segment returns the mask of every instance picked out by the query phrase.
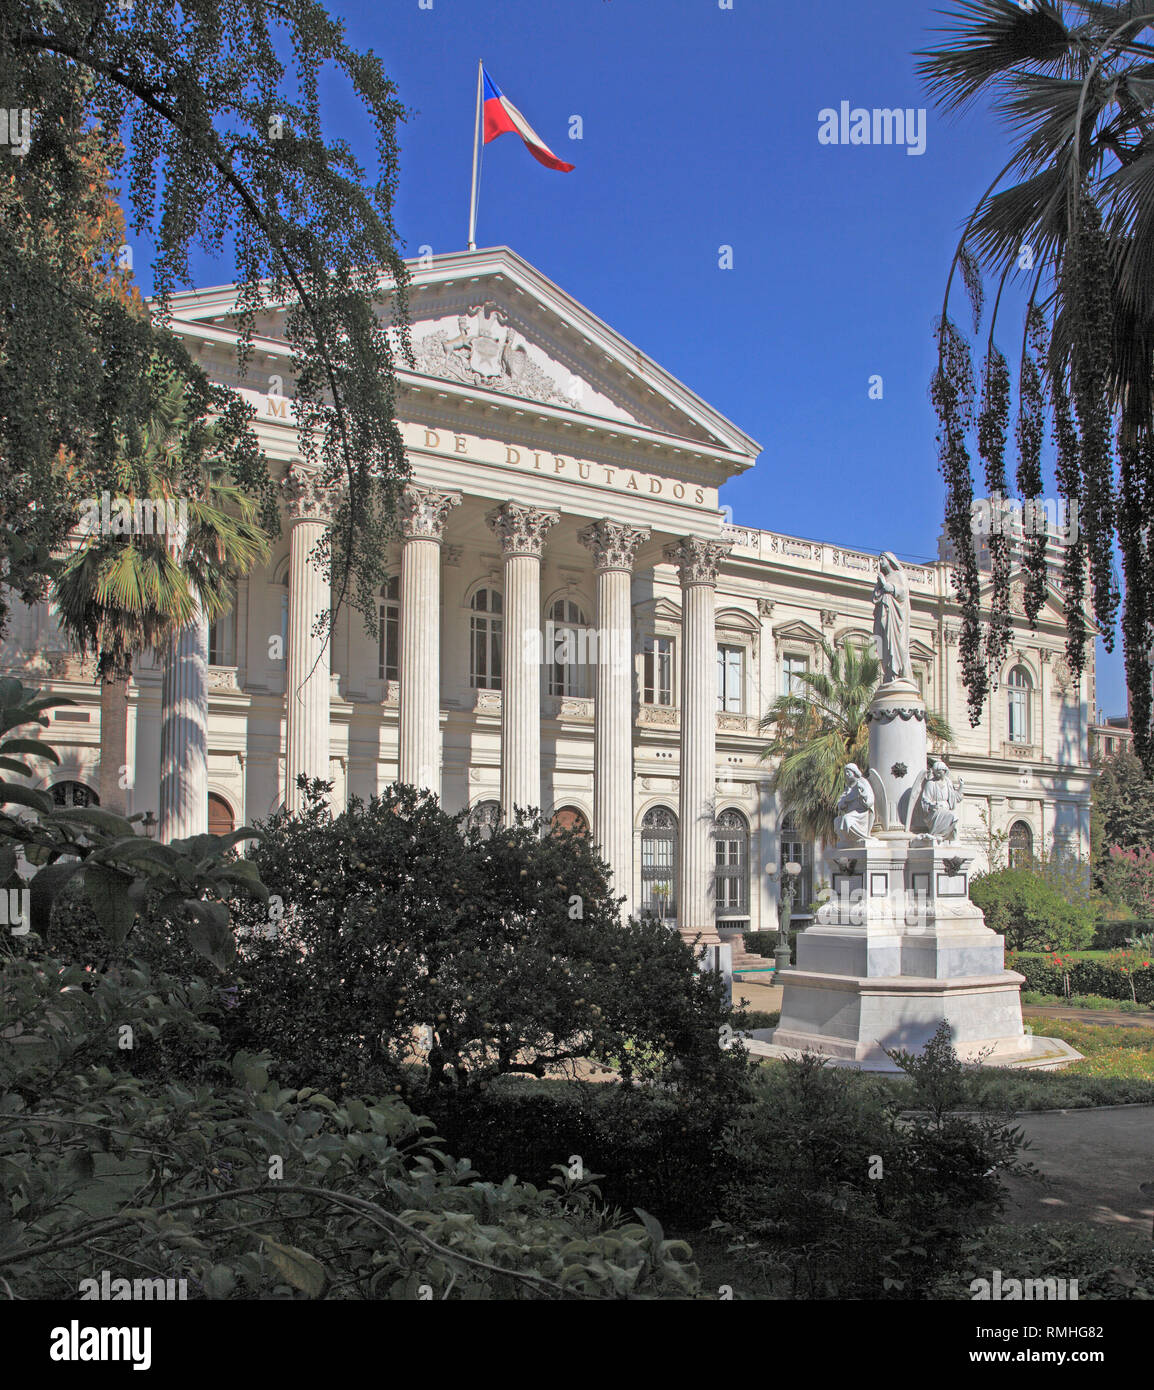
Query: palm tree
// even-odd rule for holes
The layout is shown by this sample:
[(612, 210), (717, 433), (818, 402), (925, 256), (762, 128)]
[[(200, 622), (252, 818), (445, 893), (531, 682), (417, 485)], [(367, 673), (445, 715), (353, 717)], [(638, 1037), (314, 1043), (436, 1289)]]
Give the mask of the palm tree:
[(269, 537), (256, 520), (257, 504), (211, 461), (190, 471), (183, 453), (187, 430), (206, 428), (191, 418), (182, 381), (158, 363), (155, 407), (136, 449), (123, 440), (110, 490), (131, 502), (147, 498), (166, 503), (166, 522), (182, 508), (188, 524), (176, 536), (169, 525), (117, 535), (89, 534), (71, 549), (53, 582), (52, 595), (61, 627), (82, 653), (95, 653), (101, 689), (101, 760), (100, 793), (102, 805), (122, 813), (126, 807), (120, 770), (127, 765), (127, 700), (133, 657), (147, 650), (160, 651), (172, 634), (193, 619), (199, 609), (210, 623), (230, 607), (235, 580), (269, 555)]
[[(986, 343), (977, 434), (988, 490), (1005, 492), (1004, 450), (1009, 412), (1010, 363), (1019, 367), (1018, 488), (1023, 500), (1042, 496), (1041, 449), (1047, 413), (1056, 427), (1058, 491), (1077, 511), (1079, 539), (1068, 547), (1063, 581), (1071, 664), (1077, 674), (1090, 632), (1081, 610), (1088, 561), (1095, 617), (1111, 648), (1118, 597), (1111, 556), (1117, 530), (1125, 580), (1124, 651), (1136, 750), (1148, 771), (1154, 770), (1154, 735), (1149, 658), (1154, 631), (1154, 140), (1154, 6), (1126, 0), (954, 0), (939, 44), (920, 53), (919, 71), (940, 108), (955, 112), (984, 96), (1014, 133), (1011, 155), (971, 214), (954, 259), (972, 296), (976, 335), (982, 311), (981, 271), (997, 276), (998, 287)], [(1006, 556), (995, 557), (995, 606), (984, 653), (978, 639), (979, 578), (973, 558), (969, 440), (975, 389), (967, 341), (948, 316), (949, 283), (939, 328), (940, 359), (933, 392), (942, 426), (939, 449), (948, 487), (947, 522), (964, 579), (963, 663), (972, 706), (982, 704), (991, 662), (1005, 633), (1009, 591)], [(1019, 352), (1016, 333), (1008, 363), (993, 338), (1004, 285), (1010, 275), (1023, 277), (1029, 299)], [(1027, 613), (1033, 623), (1045, 595), (1045, 534), (1027, 550)]]
[[(809, 838), (832, 840), (836, 803), (841, 793), (845, 766), (852, 762), (868, 772), (869, 740), (866, 714), (882, 675), (880, 659), (864, 646), (846, 642), (838, 652), (824, 639), (821, 644), (826, 669), (799, 673), (796, 679), (801, 687), (778, 696), (759, 725), (773, 736), (760, 757), (779, 760), (769, 785), (796, 819), (799, 830)], [(942, 745), (953, 741), (953, 734), (947, 721), (939, 714), (927, 712), (927, 734)]]

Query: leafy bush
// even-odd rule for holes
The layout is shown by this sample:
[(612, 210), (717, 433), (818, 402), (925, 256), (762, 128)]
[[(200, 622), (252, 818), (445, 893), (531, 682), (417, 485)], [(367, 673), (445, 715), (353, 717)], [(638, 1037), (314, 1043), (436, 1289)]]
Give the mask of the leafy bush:
[(686, 1095), (648, 1087), (625, 1088), (615, 1084), (562, 1081), (533, 1082), (511, 1077), (480, 1089), (415, 1091), (409, 1104), (431, 1118), (450, 1152), (467, 1153), (474, 1169), (496, 1183), (512, 1174), (540, 1186), (559, 1164), (595, 1170), (605, 1201), (628, 1211), (639, 1207), (686, 1228), (707, 1222), (716, 1212), (718, 1179), (723, 1175), (721, 1138), (738, 1108), (728, 1099)]
[(1007, 944), (1012, 950), (1075, 950), (1089, 945), (1093, 935), (1093, 920), (1089, 908), (1069, 902), (1037, 873), (1029, 869), (1005, 869), (976, 877), (971, 885), (971, 898), (984, 913), (987, 926), (1005, 936)]
[(1109, 849), (1108, 855), (1100, 870), (1103, 887), (1109, 896), (1123, 902), (1139, 915), (1148, 918), (1154, 913), (1154, 851), (1146, 844), (1131, 849), (1115, 845)]
[[(722, 1217), (716, 1229), (730, 1239), (729, 1254), (760, 1279), (765, 1295), (812, 1298), (919, 1298), (949, 1263), (975, 1223), (991, 1217), (1000, 1206), (999, 1172), (1029, 1171), (1019, 1158), (1023, 1137), (997, 1116), (966, 1117), (949, 1112), (965, 1098), (964, 1076), (949, 1046), (948, 1026), (919, 1059), (899, 1058), (911, 1080), (899, 1095), (886, 1086), (811, 1056), (765, 1068), (759, 1076), (757, 1098), (727, 1131), (725, 1158), (732, 1175), (723, 1188)], [(920, 1113), (902, 1113), (913, 1104)]]
[(730, 1013), (719, 977), (704, 971), (679, 935), (655, 920), (621, 922), (604, 866), (586, 837), (567, 831), (543, 834), (540, 822), (502, 826), (490, 836), (443, 812), (433, 799), (401, 786), (331, 816), (317, 783), (300, 815), (274, 818), (251, 859), (284, 915), (274, 936), (253, 907), (239, 913), (251, 932), (242, 942), (234, 1044), (281, 1057), (291, 1080), (335, 1088), (408, 1086), (408, 1065), (422, 1063), (429, 1087), (462, 1087), (516, 1072), (539, 1077), (585, 1057), (618, 1070), (627, 1083), (638, 1076), (704, 1093), (739, 1085), (745, 1064), (741, 1049), (718, 1046)]
[[(135, 1061), (176, 1025), (212, 1038), (188, 986), (126, 967), (110, 973), (15, 957), (0, 976), (0, 1014), (7, 1022), (0, 1054), (0, 1191), (8, 1217), (0, 1226), (0, 1275), (10, 1293), (22, 1298), (72, 1298), (101, 1271), (187, 1280), (193, 1298), (416, 1298), (423, 1285), (439, 1298), (687, 1297), (697, 1293), (697, 1277), (687, 1245), (667, 1239), (647, 1213), (627, 1222), (605, 1210), (591, 1174), (558, 1173), (544, 1189), (514, 1181), (482, 1183), (467, 1161), (446, 1158), (430, 1141), (432, 1127), (394, 1097), (346, 1096), (338, 1102), (313, 1088), (283, 1089), (268, 1058), (239, 1052), (216, 1085), (156, 1084), (133, 1075)], [(123, 1048), (124, 1028), (130, 1028), (134, 1046)]]

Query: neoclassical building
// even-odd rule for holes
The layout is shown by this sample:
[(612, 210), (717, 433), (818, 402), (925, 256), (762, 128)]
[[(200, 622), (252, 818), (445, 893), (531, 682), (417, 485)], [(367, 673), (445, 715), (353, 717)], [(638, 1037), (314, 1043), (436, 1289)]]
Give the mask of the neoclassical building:
[[(239, 390), (258, 408), (260, 441), (282, 484), (285, 529), (270, 565), (240, 583), (232, 612), (210, 628), (188, 628), (164, 661), (142, 656), (131, 680), (122, 777), (100, 776), (100, 700), (90, 664), (69, 653), (46, 606), (15, 611), (3, 647), (3, 666), (74, 700), (53, 714), (50, 736), (63, 759), (41, 782), (61, 801), (94, 799), (113, 786), (127, 812), (153, 812), (165, 837), (250, 823), (295, 800), (298, 773), (332, 780), (336, 804), (401, 780), (437, 791), (447, 808), (487, 820), (514, 806), (533, 806), (594, 835), (631, 910), (647, 909), (712, 940), (776, 925), (776, 866), (791, 860), (804, 866), (796, 909), (804, 916), (831, 870), (826, 848), (805, 842), (771, 792), (759, 720), (776, 696), (821, 659), (821, 641), (871, 640), (875, 555), (728, 522), (718, 489), (756, 464), (758, 443), (506, 247), (415, 260), (410, 304), (416, 369), (400, 371), (399, 413), (413, 471), (374, 633), (356, 612), (343, 612), (329, 643), (313, 635), (329, 591), (312, 555), (331, 503), (300, 462), (293, 416), (291, 367), (279, 313), (261, 319), (248, 376), (237, 373), (231, 285), (177, 296), (174, 326), (212, 377)], [(949, 763), (965, 783), (965, 835), (979, 846), (1004, 831), (1017, 859), (1051, 842), (1088, 848), (1093, 668), (1074, 680), (1065, 662), (1060, 596), (1053, 590), (1036, 632), (1024, 624), (1018, 587), (1012, 649), (981, 725), (970, 728), (959, 670), (958, 622), (947, 561), (906, 566), (912, 599), (913, 663), (927, 703), (949, 717), (957, 737)]]

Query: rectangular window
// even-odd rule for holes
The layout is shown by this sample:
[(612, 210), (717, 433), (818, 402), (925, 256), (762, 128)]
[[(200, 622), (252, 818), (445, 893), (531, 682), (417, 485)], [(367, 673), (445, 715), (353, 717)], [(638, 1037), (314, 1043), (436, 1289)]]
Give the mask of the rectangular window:
[(379, 608), (378, 664), (378, 679), (392, 681), (399, 681), (399, 648), (400, 628), (399, 606), (396, 602), (386, 601)]
[(673, 705), (673, 638), (648, 635), (645, 639), (643, 651), (643, 703), (648, 705), (669, 706)]
[(739, 646), (720, 645), (717, 652), (718, 660), (718, 711), (740, 714), (744, 712), (744, 648)]
[(470, 642), (470, 683), (473, 689), (501, 690), (502, 665), (502, 618), (474, 615), (471, 619)]
[(1028, 690), (1011, 688), (1009, 692), (1009, 738), (1012, 743), (1029, 744), (1028, 711)]
[(208, 634), (208, 664), (215, 666), (232, 666), (236, 665), (235, 644), (235, 605), (209, 625)]
[(782, 693), (804, 695), (806, 691), (804, 684), (799, 680), (799, 676), (808, 671), (808, 661), (806, 657), (794, 654), (785, 654), (782, 660)]

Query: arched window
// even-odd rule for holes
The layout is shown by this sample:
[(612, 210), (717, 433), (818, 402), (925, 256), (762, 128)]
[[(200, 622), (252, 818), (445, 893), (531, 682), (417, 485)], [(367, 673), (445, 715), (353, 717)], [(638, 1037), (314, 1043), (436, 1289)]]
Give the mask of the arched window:
[(382, 585), (379, 610), (378, 655), (378, 679), (385, 681), (397, 681), (399, 676), (400, 616), (400, 576), (395, 576)]
[(501, 690), (502, 681), (502, 645), (503, 639), (502, 610), (502, 596), (499, 590), (487, 587), (476, 590), (471, 601), (470, 652), (470, 684), (473, 689)]
[(85, 784), (74, 781), (62, 781), (53, 785), (50, 790), (54, 805), (58, 807), (99, 807), (100, 802), (98, 794)]
[(468, 829), (478, 829), (487, 836), (492, 834), (500, 820), (500, 806), (497, 800), (486, 800), (477, 803), (471, 808), (466, 819), (466, 825)]
[(552, 828), (562, 830), (572, 830), (581, 835), (588, 835), (589, 829), (587, 820), (583, 813), (577, 808), (568, 806), (557, 809), (553, 814), (551, 820)]
[(1010, 868), (1028, 868), (1033, 861), (1033, 833), (1031, 828), (1026, 822), (1019, 820), (1010, 826), (1008, 845), (1008, 862)]
[(1010, 743), (1027, 744), (1031, 743), (1030, 714), (1030, 699), (1032, 688), (1032, 682), (1029, 672), (1020, 664), (1011, 670), (1007, 679), (1008, 721), (1008, 735)]
[(716, 914), (718, 919), (747, 917), (749, 910), (749, 826), (744, 816), (736, 810), (726, 810), (717, 819), (714, 832), (715, 852)]
[(215, 793), (208, 793), (208, 833), (215, 835), (227, 835), (235, 829), (235, 819), (232, 809), (227, 801), (221, 796)]
[(813, 898), (813, 841), (803, 837), (793, 812), (786, 814), (781, 823), (780, 865), (792, 862), (800, 864), (802, 871), (798, 878), (797, 890), (794, 902), (794, 911), (808, 910)]
[(549, 622), (546, 629), (546, 655), (549, 662), (549, 676), (548, 693), (553, 696), (586, 697), (589, 692), (588, 620), (579, 605), (571, 599), (563, 598), (553, 603), (549, 611)]
[(641, 913), (667, 921), (675, 921), (677, 908), (676, 897), (678, 849), (678, 835), (677, 818), (670, 809), (658, 806), (650, 809), (642, 819)]

